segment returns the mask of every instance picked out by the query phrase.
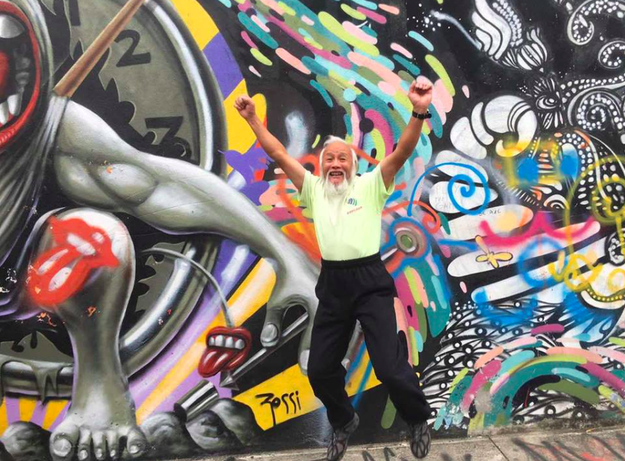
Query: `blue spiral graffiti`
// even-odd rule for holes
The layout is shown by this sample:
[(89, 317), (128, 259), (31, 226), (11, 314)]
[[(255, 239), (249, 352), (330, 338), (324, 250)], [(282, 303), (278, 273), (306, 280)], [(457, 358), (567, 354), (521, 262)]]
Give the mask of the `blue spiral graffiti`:
[(484, 186), (484, 199), (479, 208), (472, 210), (467, 209), (460, 205), (454, 196), (454, 185), (459, 181), (463, 181), (468, 184), (461, 183), (460, 192), (463, 197), (467, 198), (472, 196), (477, 189), (476, 184), (472, 177), (466, 174), (458, 174), (451, 178), (448, 185), (448, 189), (449, 197), (453, 205), (462, 213), (470, 215), (478, 215), (484, 211), (490, 202), (490, 191), (487, 185), (487, 180), (478, 169), (469, 165), (453, 162), (445, 162), (427, 169), (418, 178), (413, 188), (410, 199), (408, 211), (408, 216), (412, 216), (413, 201), (420, 183), (429, 173), (443, 166), (454, 166), (468, 169), (477, 176)]

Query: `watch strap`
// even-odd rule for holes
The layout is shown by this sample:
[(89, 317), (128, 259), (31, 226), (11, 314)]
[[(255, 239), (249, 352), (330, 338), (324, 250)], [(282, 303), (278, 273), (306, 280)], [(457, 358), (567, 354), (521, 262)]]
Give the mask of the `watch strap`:
[(423, 120), (431, 118), (432, 116), (431, 112), (428, 110), (424, 113), (418, 113), (414, 111), (412, 112), (412, 116), (420, 120)]

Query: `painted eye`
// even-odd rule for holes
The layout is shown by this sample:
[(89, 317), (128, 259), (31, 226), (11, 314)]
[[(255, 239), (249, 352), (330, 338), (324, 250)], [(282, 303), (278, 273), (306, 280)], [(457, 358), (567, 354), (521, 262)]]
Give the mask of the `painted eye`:
[(0, 15), (0, 38), (5, 39), (9, 39), (17, 37), (26, 31), (24, 26), (16, 19), (11, 16), (7, 15)]

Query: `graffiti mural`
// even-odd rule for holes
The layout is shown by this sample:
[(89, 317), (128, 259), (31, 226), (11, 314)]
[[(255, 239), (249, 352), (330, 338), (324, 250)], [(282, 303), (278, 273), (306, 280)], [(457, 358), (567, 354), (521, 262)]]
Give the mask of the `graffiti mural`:
[[(320, 258), (309, 211), (298, 203), (296, 190), (266, 155), (232, 105), (238, 96), (250, 93), (264, 122), (307, 169), (318, 172), (318, 149), (327, 134), (342, 136), (357, 147), (360, 174), (370, 170), (391, 152), (412, 111), (405, 91), (419, 74), (435, 83), (431, 112), (414, 155), (399, 174), (384, 212), (381, 253), (397, 287), (396, 312), (399, 334), (433, 407), (432, 424), (438, 434), (469, 435), (496, 427), (554, 421), (563, 424), (619, 419), (625, 410), (625, 154), (625, 37), (623, 0), (470, 0), (386, 0), (0, 0), (0, 257), (0, 438), (9, 460), (159, 459), (323, 444), (330, 428), (306, 378), (310, 330), (317, 303), (314, 291)], [(406, 429), (371, 367), (361, 330), (356, 326), (345, 361), (348, 391), (364, 423), (353, 437), (354, 443), (404, 438)]]

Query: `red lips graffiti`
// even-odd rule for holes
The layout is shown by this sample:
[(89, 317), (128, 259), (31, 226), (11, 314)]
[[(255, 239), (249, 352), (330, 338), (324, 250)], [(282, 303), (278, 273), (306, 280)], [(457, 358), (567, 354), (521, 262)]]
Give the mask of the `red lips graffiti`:
[(240, 327), (238, 328), (216, 327), (208, 333), (206, 339), (207, 347), (200, 360), (198, 368), (198, 372), (202, 377), (207, 378), (215, 375), (223, 370), (233, 370), (242, 364), (248, 356), (251, 346), (251, 335), (248, 330)]
[(116, 267), (119, 263), (112, 251), (111, 241), (106, 232), (99, 228), (91, 226), (81, 219), (76, 218), (64, 220), (50, 218), (50, 230), (57, 245), (39, 256), (29, 271), (29, 277), (27, 283), (28, 292), (34, 301), (42, 306), (53, 306), (67, 300), (82, 287), (91, 270), (102, 267)]

